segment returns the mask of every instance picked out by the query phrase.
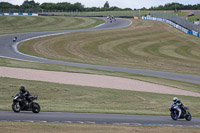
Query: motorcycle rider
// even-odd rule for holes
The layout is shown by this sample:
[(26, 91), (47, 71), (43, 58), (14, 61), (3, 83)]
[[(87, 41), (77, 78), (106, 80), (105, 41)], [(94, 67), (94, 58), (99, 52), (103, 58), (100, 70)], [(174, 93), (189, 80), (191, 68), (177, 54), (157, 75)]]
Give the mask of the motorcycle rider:
[(174, 97), (173, 100), (174, 104), (180, 108), (176, 109), (179, 111), (179, 114), (178, 119), (181, 115), (183, 109), (186, 113), (186, 111), (182, 102), (176, 97)]
[(115, 22), (117, 20), (115, 18), (112, 14), (112, 18)]
[(16, 42), (17, 41), (17, 37), (14, 37), (13, 40), (13, 42)]
[(32, 95), (28, 92), (30, 91), (26, 90), (24, 86), (20, 86), (19, 91), (20, 89), (20, 95), (26, 99), (24, 100), (28, 101), (28, 103), (26, 102), (26, 104), (29, 104), (31, 101), (32, 103)]

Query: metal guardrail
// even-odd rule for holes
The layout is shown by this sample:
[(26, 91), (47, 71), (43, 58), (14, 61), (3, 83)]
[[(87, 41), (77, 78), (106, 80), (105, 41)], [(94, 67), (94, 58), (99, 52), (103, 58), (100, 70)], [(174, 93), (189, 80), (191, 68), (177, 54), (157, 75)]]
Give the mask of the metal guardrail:
[(199, 32), (199, 27), (198, 25), (194, 25), (193, 22), (188, 21), (183, 18), (180, 17), (169, 13), (152, 12), (150, 12), (150, 15), (153, 17), (161, 18), (169, 20), (183, 27), (188, 29), (189, 30), (193, 30), (197, 32)]

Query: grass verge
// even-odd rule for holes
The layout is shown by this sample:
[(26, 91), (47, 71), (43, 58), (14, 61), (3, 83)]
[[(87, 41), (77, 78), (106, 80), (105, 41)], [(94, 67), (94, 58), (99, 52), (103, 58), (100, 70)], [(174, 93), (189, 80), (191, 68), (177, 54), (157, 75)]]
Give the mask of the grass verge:
[[(2, 99), (0, 109), (5, 110), (10, 110), (11, 99), (10, 96), (17, 92), (20, 85), (24, 85), (29, 88), (32, 93), (39, 96), (39, 102), (41, 105), (43, 111), (59, 111), (82, 112), (112, 113), (139, 114), (164, 115), (168, 115), (168, 107), (171, 102), (173, 95), (166, 95), (128, 91), (124, 91), (100, 88), (85, 87), (68, 85), (54, 84), (42, 82), (36, 82), (4, 78), (0, 78), (0, 84), (2, 85), (0, 89), (1, 93), (0, 99)], [(100, 62), (105, 62), (109, 59), (117, 59), (113, 57), (119, 57), (120, 60), (114, 60), (114, 66), (119, 62), (126, 66), (135, 65), (136, 67), (145, 68), (149, 65), (164, 66), (166, 62), (173, 64), (175, 60), (174, 67), (170, 67), (170, 69), (178, 69), (181, 73), (183, 70), (177, 66), (182, 65), (193, 73), (198, 69), (199, 71), (199, 64), (197, 59), (199, 58), (198, 47), (198, 40), (194, 39), (194, 38), (187, 40), (185, 45), (179, 48), (173, 48), (171, 44), (161, 45), (155, 45), (154, 41), (148, 38), (156, 36), (154, 39), (160, 37), (158, 33), (160, 29), (156, 27), (155, 31), (151, 26), (159, 25), (158, 23), (138, 21), (133, 21), (135, 25), (128, 30), (130, 35), (128, 40), (122, 38), (127, 36), (127, 27), (121, 31), (126, 35), (117, 34), (117, 37), (111, 39), (109, 37), (106, 39), (106, 36), (112, 33), (110, 30), (104, 31), (101, 33), (94, 32), (95, 36), (98, 35), (105, 37), (105, 43), (101, 46), (101, 41), (93, 39), (91, 43), (88, 43), (87, 36), (92, 35), (90, 33), (84, 36), (85, 33), (80, 33), (81, 37), (86, 37), (86, 42), (77, 41), (72, 39), (72, 43), (75, 47), (69, 47), (69, 49), (79, 49), (79, 44), (84, 44), (83, 48), (85, 59), (94, 64), (100, 59)], [(63, 71), (110, 75), (115, 76), (132, 78), (176, 87), (182, 89), (198, 92), (200, 92), (198, 84), (194, 84), (150, 77), (125, 73), (113, 72), (90, 69), (54, 65), (37, 63), (33, 63), (0, 58), (0, 66), (18, 67), (38, 69)], [(199, 116), (199, 98), (179, 96), (179, 98), (187, 105), (191, 108), (191, 113), (195, 116)], [(187, 39), (188, 35), (173, 37), (170, 26), (168, 31), (172, 34), (169, 38), (160, 41), (165, 43), (169, 41), (175, 45), (177, 41), (178, 46), (182, 43), (181, 39)], [(124, 56), (125, 57), (130, 57), (135, 59), (135, 64), (130, 62), (123, 64)], [(134, 30), (141, 30), (145, 28), (149, 30), (147, 33), (138, 33), (134, 36)], [(166, 55), (165, 47), (167, 50), (172, 49), (170, 56), (174, 54), (173, 58)], [(125, 42), (136, 39), (136, 44), (139, 43), (139, 45), (131, 46), (131, 42)], [(196, 63), (191, 65), (195, 67), (190, 68), (189, 64), (185, 62), (189, 60)], [(121, 37), (120, 44), (114, 45), (118, 37)], [(90, 53), (95, 53), (98, 55), (93, 55), (90, 61)], [(194, 48), (189, 47), (187, 43), (191, 43)], [(186, 59), (176, 61), (177, 57)], [(112, 55), (101, 54), (105, 52), (110, 53)], [(106, 47), (111, 51), (104, 51)], [(147, 57), (152, 54), (152, 59)], [(79, 50), (73, 53), (79, 54)], [(136, 51), (136, 53), (132, 53), (129, 51)], [(72, 53), (70, 57), (75, 57)], [(79, 56), (78, 60), (83, 60)], [(137, 62), (144, 63), (138, 65)], [(91, 44), (88, 46), (84, 46), (86, 44)], [(161, 106), (160, 103), (166, 103)], [(73, 37), (72, 33), (69, 37)], [(129, 38), (133, 35), (133, 39)], [(66, 52), (69, 56), (71, 54)], [(174, 32), (180, 32), (175, 30)], [(151, 35), (152, 30), (153, 34)], [(147, 42), (144, 40), (147, 39)], [(152, 68), (156, 69), (157, 67)]]
[(73, 33), (48, 37), (40, 38), (28, 41), (20, 44), (18, 48), (20, 52), (46, 58), (65, 61), (92, 64), (130, 68), (143, 69), (155, 70), (179, 73), (183, 73), (196, 75), (200, 75), (200, 39), (196, 37), (188, 35), (164, 23), (160, 22), (144, 20), (132, 20), (133, 24), (127, 28), (111, 30), (97, 31), (93, 31)]
[(0, 132), (7, 133), (13, 132), (18, 133), (28, 133), (26, 132), (33, 133), (48, 133), (50, 132), (55, 133), (53, 132), (60, 133), (75, 133), (73, 132), (80, 133), (104, 133), (102, 132), (111, 133), (137, 133), (147, 133), (151, 132), (156, 133), (175, 133), (179, 132), (184, 133), (200, 133), (200, 128), (196, 127), (160, 127), (144, 126), (140, 126), (114, 125), (98, 125), (93, 124), (91, 125), (79, 124), (75, 124), (55, 123), (39, 123), (11, 122), (0, 122)]
[[(80, 16), (103, 16), (105, 17), (109, 15), (112, 15), (118, 17), (125, 16), (129, 17), (133, 17), (133, 12), (135, 16), (139, 16), (139, 10), (133, 10), (135, 11), (130, 10), (128, 11), (101, 11), (85, 12), (80, 12)], [(171, 10), (164, 10), (166, 11), (160, 10), (155, 11), (151, 10), (140, 10), (140, 16), (145, 16), (150, 12), (163, 12), (172, 13), (175, 11)], [(71, 12), (49, 12), (49, 14), (64, 15), (64, 14), (67, 15), (71, 16), (72, 14)], [(79, 16), (79, 13), (78, 13), (73, 14), (78, 16)]]
[(50, 64), (40, 63), (27, 62), (23, 61), (11, 60), (13, 59), (0, 58), (0, 66), (12, 67), (21, 68), (25, 68), (41, 70), (56, 71), (68, 72), (77, 73), (94, 74), (99, 75), (103, 75), (120, 77), (134, 79), (152, 83), (168, 86), (177, 88), (190, 91), (196, 92), (200, 93), (200, 84), (196, 84), (192, 83), (178, 81), (174, 80), (159, 78), (148, 76), (133, 74), (121, 72), (109, 71), (86, 68), (83, 68), (66, 66)]
[(90, 28), (105, 22), (104, 20), (94, 18), (76, 17), (70, 17), (52, 16), (0, 16), (0, 35), (3, 34), (23, 33), (28, 32), (38, 32), (49, 31), (62, 30), (81, 29), (86, 28)]
[[(0, 92), (0, 110), (11, 110), (12, 98), (10, 97), (19, 91), (19, 86), (24, 85), (33, 95), (37, 95), (39, 98), (37, 102), (41, 105), (42, 111), (75, 112), (103, 113), (127, 114), (150, 115), (169, 115), (169, 111), (168, 108), (172, 102), (174, 95), (170, 95), (150, 93), (143, 92), (127, 91), (111, 89), (104, 88), (86, 87), (82, 86), (68, 85), (51, 83), (35, 81), (22, 80), (7, 78), (0, 78), (0, 85), (1, 83)], [(194, 116), (200, 116), (200, 108), (199, 97), (178, 96), (182, 101), (185, 105), (189, 106), (191, 114)]]

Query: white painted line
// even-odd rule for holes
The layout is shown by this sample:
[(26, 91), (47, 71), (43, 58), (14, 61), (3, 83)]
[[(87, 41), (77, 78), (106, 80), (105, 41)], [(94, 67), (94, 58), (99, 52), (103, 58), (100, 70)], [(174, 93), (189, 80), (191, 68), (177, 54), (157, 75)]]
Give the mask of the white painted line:
[(87, 122), (89, 121), (85, 122), (87, 124), (97, 124), (94, 122)]
[[(39, 57), (26, 54), (19, 52), (18, 48), (17, 47), (20, 43), (30, 40), (39, 38), (44, 37), (46, 37), (51, 36), (65, 34), (70, 33), (72, 32), (67, 31), (66, 32), (58, 33), (51, 34), (38, 36), (25, 39), (16, 43), (15, 42), (13, 46), (12, 44), (12, 46), (15, 52), (24, 56), (35, 58), (44, 60), (48, 60), (49, 59)], [(31, 62), (36, 63), (34, 62), (43, 63), (45, 62), (35, 61), (25, 60), (23, 59), (15, 58), (3, 56), (0, 56), (0, 57), (5, 58), (17, 60)], [(103, 24), (101, 24), (95, 27), (99, 27), (105, 24), (104, 22)], [(132, 23), (131, 19), (130, 21), (129, 19), (130, 23), (128, 26), (130, 26)], [(121, 19), (120, 17), (119, 19)]]
[(42, 59), (46, 59), (44, 58), (38, 57), (29, 55), (19, 52), (17, 47), (20, 43), (30, 40), (39, 38), (51, 36), (65, 34), (70, 33), (71, 32), (65, 32), (61, 33), (58, 33), (45, 35), (39, 36), (28, 38), (18, 42), (13, 45), (12, 45), (14, 49), (14, 51), (18, 53), (19, 54), (26, 56), (31, 57)]
[[(11, 120), (14, 122), (35, 122), (50, 123), (63, 123), (74, 124), (72, 123), (77, 124), (75, 123), (84, 124), (105, 124), (120, 125), (129, 125), (144, 126), (159, 126), (174, 127), (200, 127), (200, 125), (180, 125), (164, 124), (149, 124), (133, 123), (114, 123), (110, 122), (112, 123), (106, 122), (98, 122), (84, 121), (86, 122), (82, 121), (63, 121), (65, 122), (57, 121), (52, 121), (48, 122), (46, 121), (42, 121), (26, 120)], [(0, 120), (0, 122), (7, 122), (10, 120)]]
[[(43, 62), (35, 61), (27, 60), (16, 58), (9, 57), (5, 56), (0, 56), (2, 58), (12, 59), (15, 60), (24, 61), (36, 63), (45, 63)], [(45, 58), (44, 57), (44, 59), (45, 59)]]
[(64, 121), (64, 123), (72, 124), (71, 123), (73, 122), (69, 121)]

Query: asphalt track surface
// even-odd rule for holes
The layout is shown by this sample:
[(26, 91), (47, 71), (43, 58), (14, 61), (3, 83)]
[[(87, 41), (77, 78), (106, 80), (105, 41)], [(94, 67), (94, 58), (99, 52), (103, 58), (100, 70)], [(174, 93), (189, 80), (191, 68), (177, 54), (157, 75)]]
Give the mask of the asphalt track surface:
[[(195, 83), (200, 84), (200, 76), (189, 75), (172, 73), (155, 71), (148, 70), (134, 69), (115, 67), (95, 65), (66, 62), (59, 61), (46, 59), (23, 54), (17, 51), (17, 47), (18, 43), (31, 39), (43, 36), (46, 36), (58, 34), (63, 34), (73, 32), (90, 31), (99, 30), (120, 28), (125, 27), (131, 24), (131, 21), (124, 19), (117, 19), (117, 21), (112, 23), (108, 22), (97, 27), (87, 29), (73, 30), (58, 31), (38, 32), (25, 33), (6, 35), (0, 35), (0, 57), (26, 61), (35, 62), (55, 64), (65, 65), (72, 66), (97, 69), (115, 71), (126, 72), (131, 73), (151, 76), (177, 80)], [(15, 113), (12, 111), (0, 111), (0, 121), (10, 121), (45, 122), (50, 122), (57, 123), (61, 122), (64, 123), (74, 123), (97, 124), (115, 124), (135, 125), (170, 126), (185, 126), (200, 127), (200, 118), (193, 118), (190, 122), (183, 120), (174, 121), (168, 116), (153, 116), (131, 115), (108, 114), (80, 113), (76, 113), (54, 112), (42, 112), (38, 114), (34, 114), (31, 112), (27, 112)], [(12, 40), (16, 35), (18, 38), (17, 43), (13, 43)]]
[[(130, 25), (132, 21), (125, 19), (117, 19), (117, 21), (115, 22), (110, 23), (109, 21), (104, 24), (101, 25), (96, 27), (87, 29), (71, 30), (58, 31), (38, 32), (24, 33), (18, 34), (4, 35), (0, 35), (0, 57), (9, 58), (19, 60), (34, 62), (46, 63), (63, 65), (72, 66), (78, 67), (89, 68), (104, 70), (114, 71), (131, 73), (135, 74), (151, 76), (155, 77), (159, 77), (167, 79), (171, 79), (175, 80), (188, 82), (200, 84), (200, 76), (182, 74), (166, 72), (156, 71), (151, 70), (135, 69), (117, 67), (107, 66), (96, 65), (84, 64), (79, 63), (67, 62), (52, 60), (36, 57), (28, 55), (21, 53), (17, 50), (17, 45), (21, 42), (35, 38), (41, 37), (43, 36), (47, 36), (59, 34), (63, 34), (73, 32), (90, 31), (99, 30), (112, 29), (125, 27)], [(17, 43), (13, 43), (12, 40), (16, 35), (18, 38)]]
[(103, 124), (124, 125), (137, 125), (158, 126), (173, 126), (194, 127), (200, 127), (200, 118), (193, 118), (192, 121), (186, 121), (185, 119), (181, 119), (176, 121), (172, 120), (170, 116), (155, 116), (135, 115), (130, 115), (110, 114), (105, 114), (85, 113), (77, 113), (57, 112), (41, 112), (37, 114), (35, 114), (31, 112), (24, 112), (16, 113), (12, 111), (0, 111), (0, 121), (7, 121), (28, 122), (40, 122), (61, 123), (70, 123), (91, 124)]

